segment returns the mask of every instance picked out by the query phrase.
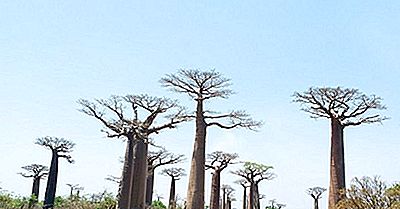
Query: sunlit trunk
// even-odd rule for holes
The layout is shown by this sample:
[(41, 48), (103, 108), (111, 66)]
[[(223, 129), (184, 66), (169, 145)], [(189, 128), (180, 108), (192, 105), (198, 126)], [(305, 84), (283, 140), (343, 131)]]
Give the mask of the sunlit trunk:
[(125, 156), (121, 182), (120, 181), (120, 186), (118, 198), (118, 209), (130, 209), (130, 203), (132, 176), (133, 157), (134, 151), (133, 152), (134, 146), (133, 137), (128, 137)]
[(221, 209), (219, 208), (220, 190), (220, 172), (215, 170), (212, 176), (211, 190), (210, 201), (210, 209)]
[(131, 196), (131, 202), (130, 209), (144, 209), (146, 205), (145, 204), (146, 179), (147, 177), (147, 163), (148, 145), (145, 141), (146, 138), (135, 140), (134, 147), (134, 156), (132, 169), (132, 173)]
[(56, 191), (57, 182), (58, 172), (58, 157), (57, 152), (53, 150), (52, 153), (52, 157), (49, 174), (47, 184), (45, 195), (44, 205), (43, 208), (45, 209), (52, 208), (54, 207), (54, 203)]
[(336, 205), (339, 201), (341, 199), (340, 190), (345, 189), (345, 175), (344, 152), (343, 131), (344, 127), (341, 124), (337, 119), (331, 119), (331, 150), (330, 173), (330, 177), (329, 198), (329, 202), (328, 209), (336, 209)]
[(203, 103), (202, 99), (197, 101), (196, 116), (196, 130), (195, 139), (192, 158), (189, 179), (189, 183), (187, 193), (187, 202), (186, 209), (204, 209), (204, 194), (205, 160), (205, 154), (206, 124), (204, 118), (203, 107)]
[(169, 203), (169, 207), (167, 208), (171, 209), (175, 209), (176, 208), (175, 193), (175, 178), (172, 177), (171, 180), (170, 190)]

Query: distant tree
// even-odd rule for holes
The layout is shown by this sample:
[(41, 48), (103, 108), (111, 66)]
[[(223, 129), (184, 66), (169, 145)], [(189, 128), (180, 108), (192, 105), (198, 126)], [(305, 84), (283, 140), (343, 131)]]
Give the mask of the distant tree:
[(78, 187), (76, 188), (75, 189), (76, 193), (76, 197), (79, 198), (80, 198), (80, 192), (84, 190), (84, 187)]
[(234, 153), (225, 153), (221, 151), (216, 151), (207, 155), (208, 160), (206, 163), (205, 167), (213, 170), (212, 177), (211, 187), (210, 204), (210, 209), (219, 209), (220, 207), (219, 203), (220, 197), (220, 177), (221, 173), (229, 164), (233, 164), (234, 160), (238, 158), (238, 154)]
[(248, 209), (260, 209), (259, 195), (258, 186), (261, 181), (266, 180), (272, 180), (276, 176), (275, 174), (271, 172), (272, 166), (269, 166), (261, 164), (249, 162), (245, 162), (243, 168), (237, 170), (232, 172), (232, 173), (241, 177), (245, 179), (250, 185), (249, 198), (249, 202)]
[(235, 200), (233, 196), (234, 189), (229, 185), (225, 185), (225, 184), (221, 186), (221, 188), (223, 192), (222, 205), (222, 209), (230, 209), (232, 208), (231, 204), (233, 200)]
[(48, 175), (48, 172), (49, 170), (47, 166), (45, 166), (37, 164), (33, 164), (21, 167), (21, 168), (27, 172), (24, 172), (18, 173), (22, 176), (26, 178), (33, 178), (32, 193), (33, 198), (31, 199), (30, 204), (30, 208), (35, 202), (36, 204), (38, 197), (39, 199), (40, 180), (44, 178)]
[(282, 209), (282, 208), (286, 207), (286, 205), (281, 203), (276, 203), (278, 202), (274, 199), (273, 199), (268, 202), (271, 204), (264, 209)]
[(310, 114), (311, 118), (328, 118), (331, 122), (331, 151), (330, 174), (329, 201), (329, 209), (335, 209), (335, 206), (342, 197), (340, 197), (339, 192), (341, 189), (345, 189), (345, 177), (344, 154), (343, 132), (344, 128), (351, 126), (357, 126), (363, 124), (380, 123), (387, 118), (375, 113), (370, 114), (368, 113), (374, 110), (381, 110), (386, 108), (381, 103), (382, 99), (374, 95), (368, 96), (362, 93), (358, 89), (340, 88), (342, 87), (330, 88), (313, 88), (313, 87), (302, 93), (295, 92), (293, 101), (301, 104), (305, 106), (302, 110)]
[(243, 199), (242, 205), (242, 209), (246, 209), (247, 207), (247, 188), (250, 186), (247, 180), (245, 179), (240, 179), (236, 181), (235, 182), (235, 183), (241, 185), (243, 189), (243, 195), (242, 199)]
[(204, 107), (204, 102), (216, 98), (228, 98), (233, 92), (228, 88), (231, 84), (229, 79), (225, 78), (219, 73), (214, 71), (185, 70), (181, 70), (176, 74), (170, 74), (161, 79), (163, 86), (179, 93), (184, 93), (191, 97), (196, 102), (196, 108), (195, 115), (190, 117), (195, 118), (196, 130), (194, 146), (189, 177), (189, 184), (187, 194), (187, 209), (204, 209), (204, 190), (205, 168), (205, 152), (206, 132), (208, 127), (215, 126), (225, 129), (230, 129), (240, 127), (251, 129), (254, 129), (261, 126), (261, 122), (258, 122), (251, 119), (248, 114), (243, 111), (234, 111), (224, 114), (211, 114), (213, 111), (207, 111)]
[(70, 198), (74, 197), (73, 196), (73, 192), (78, 188), (79, 188), (79, 184), (68, 184), (70, 183), (66, 184), (69, 188), (70, 186)]
[(65, 158), (69, 163), (73, 163), (72, 157), (69, 154), (72, 152), (75, 145), (72, 141), (67, 140), (63, 138), (52, 137), (46, 136), (48, 137), (38, 138), (35, 143), (36, 144), (43, 146), (48, 149), (52, 151), (52, 156), (49, 175), (48, 176), (47, 185), (45, 195), (44, 205), (43, 208), (45, 209), (54, 207), (54, 203), (56, 191), (57, 182), (58, 174), (58, 170), (59, 158)]
[(370, 177), (354, 178), (350, 186), (347, 190), (342, 190), (345, 196), (337, 205), (337, 209), (396, 209), (400, 208), (400, 185), (395, 185), (390, 187), (383, 181), (379, 177), (374, 177), (372, 178)]
[(319, 187), (313, 187), (306, 190), (307, 194), (308, 194), (313, 198), (314, 202), (314, 209), (319, 209), (318, 200), (321, 199), (323, 192), (327, 191), (326, 190), (325, 188)]
[(176, 200), (177, 198), (175, 192), (175, 187), (176, 181), (180, 179), (180, 177), (184, 176), (185, 174), (185, 173), (184, 169), (180, 168), (170, 168), (166, 169), (163, 169), (161, 173), (163, 175), (165, 175), (171, 177), (170, 195), (169, 198), (169, 204), (168, 208), (171, 209), (176, 209)]
[(146, 187), (146, 204), (149, 205), (152, 203), (153, 190), (154, 184), (154, 173), (156, 168), (166, 165), (175, 164), (181, 162), (185, 159), (184, 155), (177, 155), (169, 152), (164, 148), (162, 148), (156, 151), (150, 151), (148, 154), (147, 159), (148, 167), (148, 171)]
[[(93, 102), (81, 99), (77, 102), (83, 107), (81, 111), (86, 114), (99, 120), (106, 128), (104, 131), (109, 138), (118, 138), (122, 137), (127, 139), (127, 146), (125, 156), (122, 178), (120, 186), (118, 204), (118, 209), (141, 209), (145, 208), (145, 193), (147, 173), (147, 163), (148, 145), (151, 141), (149, 139), (152, 134), (156, 134), (165, 129), (175, 128), (178, 124), (188, 120), (185, 113), (184, 108), (180, 107), (176, 102), (165, 98), (152, 97), (147, 95), (130, 95), (126, 96), (112, 96), (109, 100), (98, 99)], [(168, 121), (158, 122), (159, 125), (155, 125), (155, 120), (164, 114)], [(115, 115), (113, 119), (106, 117), (106, 113)], [(139, 119), (139, 114), (146, 115), (143, 119)], [(131, 111), (127, 110), (126, 106), (131, 107)], [(133, 116), (131, 119), (127, 115)]]

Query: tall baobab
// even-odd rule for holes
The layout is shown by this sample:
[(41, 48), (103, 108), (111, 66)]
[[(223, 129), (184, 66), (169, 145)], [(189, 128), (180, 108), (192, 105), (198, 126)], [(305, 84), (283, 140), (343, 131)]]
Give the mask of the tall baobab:
[[(127, 144), (121, 182), (119, 192), (118, 209), (141, 209), (145, 208), (145, 194), (147, 171), (147, 160), (149, 137), (153, 134), (158, 134), (161, 130), (175, 128), (179, 123), (189, 120), (185, 115), (184, 108), (180, 107), (176, 102), (165, 98), (161, 98), (144, 95), (130, 95), (126, 96), (113, 96), (108, 99), (98, 99), (93, 102), (82, 99), (77, 102), (83, 107), (81, 111), (86, 114), (99, 120), (105, 127), (104, 131), (109, 138), (123, 138), (127, 140)], [(165, 115), (167, 121), (159, 121), (157, 126), (154, 121), (162, 115)], [(143, 119), (139, 119), (139, 115), (147, 115)], [(107, 117), (107, 114), (111, 114), (115, 117)], [(130, 107), (129, 111), (126, 106)], [(131, 119), (128, 115), (132, 116)]]
[(47, 166), (45, 166), (37, 164), (33, 164), (21, 167), (21, 168), (27, 172), (22, 173), (18, 173), (22, 176), (26, 178), (33, 178), (32, 193), (33, 198), (30, 202), (30, 205), (34, 204), (37, 200), (39, 198), (40, 180), (44, 178), (48, 175), (48, 172), (49, 170)]
[(311, 118), (328, 118), (331, 123), (331, 140), (330, 175), (329, 198), (329, 209), (335, 209), (337, 202), (341, 199), (340, 190), (345, 189), (345, 171), (343, 129), (350, 126), (356, 126), (364, 124), (380, 123), (387, 118), (382, 116), (374, 111), (385, 109), (385, 106), (381, 104), (382, 99), (379, 97), (374, 95), (368, 96), (362, 93), (357, 89), (343, 88), (339, 87), (333, 88), (315, 88), (313, 87), (302, 93), (295, 92), (293, 101), (305, 106), (302, 110), (310, 114)]
[(249, 162), (245, 162), (243, 168), (241, 168), (237, 170), (232, 172), (232, 173), (241, 177), (245, 179), (250, 184), (249, 199), (248, 209), (260, 209), (259, 195), (258, 186), (261, 181), (266, 180), (272, 180), (276, 176), (275, 174), (271, 172), (272, 166), (269, 166), (261, 164)]
[(208, 160), (206, 163), (205, 167), (213, 170), (212, 177), (211, 189), (210, 204), (210, 209), (218, 209), (220, 208), (219, 204), (220, 196), (220, 175), (223, 170), (230, 164), (231, 164), (235, 163), (233, 161), (239, 157), (236, 153), (225, 153), (221, 151), (216, 151), (207, 155)]
[(75, 145), (72, 141), (67, 140), (63, 138), (52, 137), (46, 136), (48, 137), (38, 138), (35, 143), (36, 144), (43, 146), (48, 149), (52, 151), (52, 156), (49, 174), (48, 177), (46, 190), (44, 204), (43, 208), (45, 209), (54, 207), (54, 202), (56, 191), (57, 182), (58, 176), (58, 170), (59, 158), (65, 158), (69, 163), (73, 163), (72, 157), (70, 155)]
[(306, 190), (307, 194), (308, 194), (313, 198), (314, 202), (314, 209), (319, 209), (318, 200), (321, 199), (323, 192), (327, 191), (326, 190), (325, 188), (319, 187), (313, 187)]
[(168, 208), (171, 209), (175, 209), (176, 207), (176, 202), (175, 185), (176, 181), (180, 179), (180, 177), (185, 175), (184, 170), (185, 169), (179, 168), (169, 168), (167, 169), (163, 169), (161, 173), (162, 174), (171, 177), (170, 195), (169, 198), (169, 204)]
[(185, 158), (184, 155), (176, 155), (172, 153), (167, 151), (165, 148), (162, 148), (156, 151), (149, 151), (147, 158), (148, 167), (148, 171), (146, 187), (146, 202), (147, 206), (152, 204), (152, 200), (154, 183), (154, 173), (156, 168), (166, 165), (179, 163), (186, 159)]
[(189, 179), (189, 183), (187, 193), (187, 209), (204, 209), (204, 191), (205, 169), (205, 157), (206, 135), (207, 127), (216, 126), (220, 128), (227, 129), (242, 127), (250, 129), (254, 129), (261, 126), (262, 122), (253, 121), (245, 111), (232, 111), (225, 114), (212, 114), (214, 111), (209, 111), (204, 108), (205, 101), (217, 98), (228, 98), (233, 92), (229, 87), (231, 84), (229, 79), (223, 77), (220, 73), (213, 71), (185, 70), (181, 70), (176, 74), (169, 74), (160, 80), (163, 86), (179, 93), (185, 93), (195, 101), (196, 105), (195, 115), (190, 116), (195, 119), (196, 130)]
[(236, 181), (235, 182), (235, 183), (241, 185), (243, 188), (243, 194), (242, 198), (243, 200), (242, 205), (242, 209), (246, 209), (247, 203), (246, 205), (247, 201), (247, 188), (250, 186), (246, 179), (240, 179)]

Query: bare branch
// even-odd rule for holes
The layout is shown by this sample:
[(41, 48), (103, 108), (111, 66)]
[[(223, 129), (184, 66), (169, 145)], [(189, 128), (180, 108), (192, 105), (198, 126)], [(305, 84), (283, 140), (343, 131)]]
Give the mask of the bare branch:
[(111, 176), (113, 175), (109, 175), (104, 179), (115, 183), (119, 183), (117, 184), (121, 183), (121, 179), (123, 179), (121, 177)]
[(186, 175), (185, 172), (186, 171), (182, 168), (166, 168), (168, 169), (163, 169), (161, 173), (160, 174), (164, 175), (169, 176), (174, 179), (177, 180), (179, 180), (179, 178)]
[(211, 153), (207, 155), (208, 160), (205, 166), (208, 168), (210, 168), (218, 172), (220, 172), (226, 168), (229, 164), (233, 164), (237, 162), (233, 162), (238, 158), (238, 154), (234, 153), (225, 153), (221, 151), (216, 151)]
[(187, 93), (191, 97), (197, 100), (204, 100), (214, 98), (216, 97), (227, 98), (234, 92), (228, 88), (231, 84), (229, 79), (225, 78), (219, 73), (213, 70), (209, 71), (187, 70), (182, 69), (176, 74), (171, 74), (167, 75), (163, 78), (160, 81), (164, 87), (166, 87), (176, 92), (183, 93)]
[(147, 157), (148, 167), (149, 172), (152, 172), (158, 167), (166, 165), (179, 163), (184, 161), (185, 159), (184, 155), (176, 155), (167, 151), (165, 148), (163, 148), (156, 151), (155, 152), (153, 151), (149, 152)]
[(306, 106), (306, 107), (301, 109), (309, 114), (313, 118), (334, 118), (340, 121), (343, 126), (354, 126), (362, 124), (377, 123), (389, 118), (382, 116), (378, 114), (367, 114), (374, 110), (382, 110), (387, 108), (381, 104), (382, 99), (374, 95), (368, 96), (361, 93), (358, 89), (340, 88), (342, 87), (330, 88), (325, 87), (321, 88), (316, 88), (312, 87), (307, 91), (300, 93), (295, 92), (293, 96), (294, 100), (293, 101)]
[[(101, 130), (110, 138), (123, 136), (129, 139), (134, 139), (134, 140), (146, 138), (153, 133), (157, 133), (163, 129), (168, 128), (175, 128), (177, 124), (190, 120), (191, 117), (187, 117), (186, 115), (185, 109), (177, 104), (177, 102), (166, 98), (153, 97), (145, 94), (140, 95), (128, 95), (124, 97), (118, 96), (113, 96), (109, 99), (106, 100), (100, 99), (95, 100), (96, 103), (91, 102), (82, 99), (77, 102), (83, 106), (82, 112), (99, 120), (106, 128), (106, 130)], [(167, 114), (167, 119), (169, 121), (157, 126), (154, 126), (156, 118), (157, 118), (162, 114)], [(127, 118), (125, 113), (127, 111), (125, 106), (132, 107), (133, 118)], [(147, 113), (145, 118), (143, 120), (139, 120), (139, 111)], [(105, 117), (107, 113), (111, 113), (112, 115), (116, 115), (116, 118), (109, 119)], [(99, 110), (101, 106), (105, 110)]]
[(308, 194), (315, 200), (316, 200), (320, 199), (322, 195), (326, 190), (326, 188), (318, 187), (314, 187), (310, 188), (306, 190), (307, 194)]
[(230, 172), (243, 178), (252, 184), (257, 184), (262, 181), (265, 180), (270, 180), (275, 179), (276, 175), (270, 171), (274, 167), (261, 164), (249, 162), (245, 162), (243, 168)]
[(17, 173), (24, 177), (28, 178), (41, 179), (47, 176), (49, 171), (48, 167), (38, 164), (33, 164), (21, 167), (21, 168), (28, 172), (29, 173)]

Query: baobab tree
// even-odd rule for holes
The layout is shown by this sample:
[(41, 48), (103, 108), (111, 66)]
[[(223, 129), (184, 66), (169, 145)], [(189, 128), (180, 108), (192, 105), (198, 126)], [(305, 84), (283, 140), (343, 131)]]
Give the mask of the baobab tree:
[(383, 100), (379, 97), (374, 95), (368, 96), (362, 93), (357, 89), (344, 88), (340, 87), (332, 88), (328, 87), (318, 88), (311, 87), (306, 91), (302, 93), (295, 92), (293, 101), (299, 103), (305, 107), (301, 109), (311, 115), (311, 118), (326, 118), (330, 120), (331, 124), (331, 140), (330, 175), (329, 198), (329, 209), (335, 209), (338, 201), (342, 198), (340, 195), (340, 190), (345, 189), (345, 175), (344, 152), (344, 148), (343, 133), (345, 127), (356, 126), (364, 124), (380, 123), (387, 118), (379, 114), (374, 110), (379, 110), (386, 109), (384, 105), (380, 102)]
[(281, 203), (277, 203), (276, 199), (273, 199), (269, 201), (270, 205), (271, 206), (267, 206), (266, 209), (281, 209), (285, 207), (286, 207), (286, 205)]
[(327, 191), (326, 190), (325, 188), (319, 187), (313, 187), (306, 190), (307, 194), (308, 194), (313, 198), (314, 202), (314, 209), (319, 209), (318, 200), (321, 199), (323, 192)]
[(221, 173), (229, 164), (233, 164), (234, 160), (238, 158), (238, 154), (234, 153), (227, 153), (220, 151), (216, 151), (207, 155), (208, 161), (207, 159), (206, 166), (205, 164), (206, 169), (212, 169), (212, 180), (211, 184), (210, 205), (210, 209), (218, 209), (220, 208), (219, 204), (220, 196), (220, 177)]
[(169, 204), (168, 208), (171, 209), (175, 209), (176, 207), (176, 200), (177, 198), (175, 192), (176, 181), (180, 179), (180, 177), (184, 176), (185, 174), (185, 173), (184, 169), (180, 168), (169, 168), (167, 169), (163, 169), (161, 173), (163, 175), (171, 177), (170, 195), (169, 198)]
[(249, 199), (248, 209), (260, 209), (259, 195), (258, 186), (261, 181), (266, 180), (272, 180), (276, 176), (275, 174), (271, 172), (272, 166), (269, 166), (261, 164), (249, 162), (245, 162), (243, 168), (230, 172), (241, 177), (246, 180), (250, 184)]
[(32, 198), (30, 201), (30, 207), (36, 202), (39, 197), (40, 181), (40, 180), (44, 178), (48, 175), (48, 171), (49, 171), (48, 167), (43, 165), (37, 164), (33, 164), (21, 167), (21, 168), (27, 172), (24, 172), (18, 173), (22, 176), (26, 178), (33, 178), (32, 193)]
[(194, 100), (196, 105), (195, 115), (190, 116), (195, 119), (196, 130), (189, 177), (189, 183), (187, 193), (187, 201), (186, 203), (187, 209), (204, 209), (204, 191), (205, 169), (205, 159), (206, 133), (208, 127), (215, 126), (224, 129), (231, 129), (241, 127), (253, 130), (261, 126), (262, 123), (251, 119), (247, 113), (243, 111), (232, 111), (225, 114), (211, 114), (214, 112), (205, 109), (204, 105), (205, 101), (217, 98), (228, 98), (233, 92), (229, 87), (231, 84), (230, 79), (224, 78), (220, 73), (213, 71), (185, 70), (181, 70), (176, 74), (171, 74), (167, 75), (160, 81), (164, 87), (179, 93), (184, 93)]
[(69, 188), (70, 186), (70, 198), (74, 197), (73, 196), (73, 192), (78, 188), (79, 188), (79, 184), (68, 184), (70, 183), (66, 184)]
[(148, 172), (146, 184), (146, 202), (147, 206), (152, 204), (152, 200), (154, 183), (154, 173), (156, 169), (157, 168), (166, 165), (174, 164), (179, 163), (185, 160), (185, 159), (184, 155), (177, 155), (167, 151), (165, 148), (162, 148), (156, 151), (149, 151), (147, 158), (148, 168)]
[(58, 170), (59, 158), (64, 158), (70, 163), (74, 163), (70, 154), (72, 152), (75, 145), (73, 142), (63, 138), (53, 137), (46, 136), (48, 137), (38, 138), (35, 143), (36, 144), (43, 146), (48, 149), (52, 151), (52, 156), (50, 168), (48, 177), (46, 190), (44, 204), (43, 208), (45, 209), (54, 207), (54, 202), (56, 191), (57, 182), (58, 176)]
[(229, 185), (224, 184), (224, 185), (221, 186), (221, 189), (223, 193), (222, 204), (222, 209), (231, 209), (231, 202), (234, 200), (233, 195), (234, 189)]
[(250, 186), (247, 180), (245, 179), (240, 179), (236, 181), (235, 182), (235, 183), (241, 185), (243, 189), (243, 194), (242, 198), (243, 200), (242, 205), (242, 209), (246, 209), (247, 207), (247, 188)]
[(76, 193), (76, 197), (79, 198), (80, 196), (80, 192), (84, 190), (84, 187), (78, 187), (76, 188), (75, 189)]
[[(89, 116), (93, 117), (100, 121), (105, 127), (102, 131), (106, 133), (108, 138), (123, 138), (127, 140), (127, 144), (121, 182), (119, 192), (118, 209), (141, 209), (145, 208), (145, 194), (147, 171), (147, 164), (148, 144), (151, 142), (149, 137), (153, 134), (158, 134), (161, 130), (175, 128), (178, 124), (188, 120), (185, 116), (184, 108), (178, 105), (175, 101), (165, 98), (161, 98), (144, 95), (129, 95), (125, 96), (112, 96), (108, 99), (97, 99), (93, 102), (82, 99), (77, 102), (83, 107), (81, 111)], [(165, 116), (166, 120), (160, 121), (155, 126), (155, 122), (161, 115)], [(140, 114), (147, 115), (142, 119), (138, 118)], [(111, 113), (114, 117), (106, 116)], [(130, 107), (129, 111), (126, 106)], [(132, 118), (128, 117), (129, 114)]]

